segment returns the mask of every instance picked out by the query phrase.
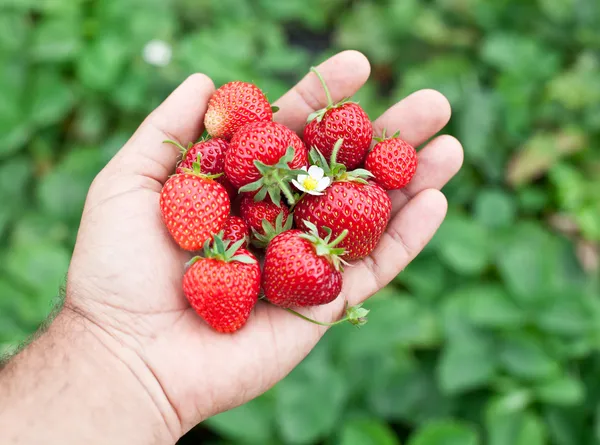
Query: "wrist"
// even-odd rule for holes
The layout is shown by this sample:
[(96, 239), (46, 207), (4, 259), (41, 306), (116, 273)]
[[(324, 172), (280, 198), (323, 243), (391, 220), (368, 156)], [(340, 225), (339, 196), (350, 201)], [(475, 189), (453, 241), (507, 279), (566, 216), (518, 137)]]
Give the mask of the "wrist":
[(9, 436), (8, 443), (38, 443), (43, 436), (45, 443), (66, 443), (157, 444), (173, 444), (179, 438), (179, 434), (162, 409), (161, 392), (151, 390), (158, 382), (136, 354), (87, 318), (66, 307), (44, 333), (9, 363), (0, 375), (0, 391), (3, 395), (0, 405), (0, 429)]

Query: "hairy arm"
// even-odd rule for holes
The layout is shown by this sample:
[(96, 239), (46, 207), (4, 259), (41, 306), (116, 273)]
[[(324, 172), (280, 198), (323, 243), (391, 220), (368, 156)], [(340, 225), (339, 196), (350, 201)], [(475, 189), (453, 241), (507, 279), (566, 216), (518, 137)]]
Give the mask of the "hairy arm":
[[(126, 355), (125, 349), (111, 344), (112, 338), (83, 318), (68, 309), (64, 309), (44, 333), (10, 361), (0, 372), (0, 430), (1, 442), (6, 445), (21, 444), (39, 444), (42, 437), (45, 444), (85, 443), (89, 445), (98, 444), (167, 444), (177, 441), (168, 430), (155, 402), (144, 388), (144, 380), (151, 380), (152, 376), (146, 375), (143, 371), (145, 367), (137, 365), (134, 358)], [(121, 355), (113, 351), (124, 351)]]

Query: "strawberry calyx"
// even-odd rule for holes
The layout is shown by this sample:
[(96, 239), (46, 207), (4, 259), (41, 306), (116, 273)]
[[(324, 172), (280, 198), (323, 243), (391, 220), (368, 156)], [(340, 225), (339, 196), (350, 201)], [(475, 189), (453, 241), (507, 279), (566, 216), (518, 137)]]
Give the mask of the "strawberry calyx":
[(346, 303), (345, 316), (334, 322), (326, 323), (328, 322), (320, 322), (305, 316), (290, 308), (283, 308), (287, 311), (304, 320), (317, 325), (329, 327), (347, 322), (359, 328), (363, 326), (367, 323), (367, 316), (370, 310), (362, 307), (362, 303), (350, 307), (347, 301)]
[(325, 257), (333, 266), (336, 270), (341, 271), (343, 270), (342, 265), (348, 265), (348, 263), (339, 257), (345, 253), (345, 248), (336, 247), (348, 234), (348, 230), (346, 229), (336, 238), (331, 242), (332, 230), (328, 227), (323, 227), (323, 229), (327, 234), (325, 238), (320, 237), (319, 231), (315, 225), (309, 221), (305, 220), (302, 222), (310, 230), (306, 233), (302, 233), (299, 237), (308, 240), (315, 247), (315, 251), (317, 255)]
[(330, 109), (338, 108), (346, 104), (351, 103), (357, 103), (359, 102), (353, 101), (349, 98), (345, 98), (338, 102), (334, 103), (330, 92), (323, 77), (320, 73), (315, 67), (311, 67), (310, 71), (316, 74), (326, 94), (327, 99), (328, 103), (327, 106), (310, 114), (307, 119), (307, 124), (316, 119), (320, 123), (324, 116)]
[(247, 264), (252, 264), (256, 263), (256, 260), (247, 255), (237, 255), (238, 251), (244, 243), (243, 239), (233, 243), (229, 240), (224, 240), (220, 234), (215, 234), (213, 238), (206, 241), (203, 247), (203, 251), (202, 256), (196, 256), (186, 263), (186, 267), (189, 267), (199, 260), (205, 258), (210, 258), (225, 262), (231, 262), (235, 261)]
[(338, 153), (344, 141), (341, 137), (334, 145), (330, 161), (329, 163), (324, 156), (317, 148), (313, 147), (309, 153), (309, 160), (312, 165), (316, 165), (323, 169), (325, 176), (329, 176), (332, 180), (332, 182), (357, 182), (367, 184), (367, 179), (373, 177), (373, 174), (368, 170), (360, 168), (348, 172), (346, 166), (336, 161)]
[(280, 212), (276, 218), (274, 226), (264, 218), (261, 223), (264, 235), (252, 228), (253, 239), (252, 244), (260, 248), (266, 248), (273, 238), (282, 233), (291, 229), (293, 224), (293, 218), (290, 214), (284, 223), (284, 212)]
[(382, 133), (381, 137), (374, 137), (373, 140), (375, 140), (377, 142), (382, 142), (386, 140), (397, 138), (399, 138), (400, 134), (400, 132), (399, 130), (395, 132), (392, 136), (386, 137), (386, 129), (384, 128), (382, 132)]
[(303, 170), (290, 168), (288, 164), (293, 161), (295, 151), (293, 146), (289, 146), (284, 154), (275, 165), (268, 165), (255, 159), (254, 164), (261, 174), (261, 178), (240, 188), (238, 192), (257, 192), (254, 196), (254, 201), (261, 201), (265, 199), (268, 194), (274, 204), (280, 207), (281, 199), (281, 194), (283, 194), (290, 205), (295, 205), (297, 198), (292, 192), (289, 183), (299, 174), (305, 174)]

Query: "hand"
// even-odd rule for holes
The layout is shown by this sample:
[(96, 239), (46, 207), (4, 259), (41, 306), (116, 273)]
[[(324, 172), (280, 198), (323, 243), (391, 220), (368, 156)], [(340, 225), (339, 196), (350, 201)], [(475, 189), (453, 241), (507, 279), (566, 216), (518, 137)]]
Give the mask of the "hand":
[[(214, 333), (189, 306), (182, 292), (181, 283), (185, 262), (191, 257), (172, 241), (162, 222), (158, 204), (160, 188), (174, 170), (178, 152), (172, 145), (162, 143), (167, 139), (178, 140), (183, 146), (199, 137), (208, 100), (214, 89), (212, 81), (201, 73), (187, 79), (168, 99), (147, 118), (129, 141), (95, 179), (89, 192), (68, 277), (66, 309), (84, 317), (100, 340), (134, 372), (160, 413), (175, 440), (203, 419), (241, 404), (261, 394), (281, 379), (309, 353), (327, 329), (311, 324), (267, 303), (259, 302), (245, 327), (231, 336)], [(342, 316), (346, 300), (352, 305), (362, 302), (390, 282), (417, 254), (430, 239), (444, 218), (448, 204), (439, 189), (458, 171), (462, 162), (462, 148), (457, 140), (449, 136), (440, 136), (427, 144), (419, 153), (419, 164), (416, 176), (406, 189), (392, 192), (393, 208), (391, 221), (377, 249), (368, 257), (345, 271), (342, 295), (333, 303), (306, 311), (307, 315), (321, 321), (333, 321)], [(400, 131), (404, 139), (417, 147), (443, 128), (450, 118), (450, 107), (446, 99), (436, 91), (424, 90), (410, 96), (392, 107), (374, 122), (375, 133)], [(364, 55), (346, 50), (318, 66), (336, 100), (353, 95), (368, 78), (370, 67)], [(308, 114), (326, 105), (326, 97), (315, 74), (309, 75), (275, 103), (281, 108), (274, 119), (300, 132)]]

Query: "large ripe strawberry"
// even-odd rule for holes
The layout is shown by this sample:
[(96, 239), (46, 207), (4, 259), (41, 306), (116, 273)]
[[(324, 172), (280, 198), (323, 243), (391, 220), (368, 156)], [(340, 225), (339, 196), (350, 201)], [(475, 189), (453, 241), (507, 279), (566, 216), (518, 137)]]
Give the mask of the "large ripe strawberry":
[(196, 143), (189, 143), (187, 148), (183, 147), (178, 141), (167, 140), (163, 142), (172, 144), (179, 148), (182, 154), (181, 161), (177, 164), (176, 173), (184, 173), (194, 169), (194, 164), (199, 163), (201, 173), (209, 175), (222, 175), (214, 179), (225, 187), (231, 199), (233, 199), (237, 193), (237, 189), (228, 181), (224, 173), (225, 153), (230, 145), (224, 139), (218, 138), (204, 139)]
[(370, 183), (364, 179), (371, 174), (365, 170), (355, 170), (348, 173), (344, 166), (335, 162), (336, 152), (342, 143), (338, 142), (334, 148), (331, 164), (329, 166), (321, 154), (311, 154), (311, 158), (318, 163), (333, 180), (332, 184), (319, 195), (307, 194), (299, 201), (294, 210), (294, 218), (296, 225), (299, 229), (307, 229), (305, 221), (310, 222), (319, 227), (322, 237), (326, 234), (322, 227), (329, 227), (332, 231), (332, 237), (339, 237), (344, 230), (348, 230), (348, 235), (338, 246), (345, 249), (345, 253), (342, 257), (346, 260), (355, 260), (367, 256), (375, 247), (379, 241), (388, 223), (391, 212), (391, 201), (386, 192), (376, 184)]
[(217, 236), (211, 246), (206, 245), (204, 251), (204, 257), (196, 257), (190, 261), (191, 265), (184, 274), (183, 283), (184, 293), (193, 309), (216, 331), (224, 333), (232, 333), (241, 328), (247, 321), (253, 308), (257, 301), (260, 287), (260, 268), (257, 260), (250, 252), (240, 247), (243, 241), (239, 241), (232, 245), (223, 241)]
[(163, 219), (168, 230), (176, 242), (184, 249), (192, 251), (201, 249), (205, 242), (210, 239), (222, 229), (230, 212), (230, 202), (227, 192), (223, 186), (211, 178), (195, 172), (172, 175), (164, 185), (160, 194), (160, 208)]
[(222, 231), (223, 233), (222, 239), (232, 242), (243, 240), (243, 243), (241, 247), (246, 247), (248, 242), (249, 236), (250, 234), (248, 225), (244, 221), (243, 219), (237, 216), (230, 215), (227, 219), (224, 226)]
[(255, 201), (253, 195), (249, 194), (244, 194), (240, 204), (240, 216), (253, 233), (257, 233), (263, 235), (265, 234), (264, 226), (265, 222), (271, 226), (275, 227), (277, 218), (281, 213), (283, 220), (288, 221), (290, 215), (289, 210), (285, 204), (275, 205), (268, 196), (262, 201)]
[(398, 189), (405, 187), (411, 181), (415, 174), (417, 168), (418, 160), (417, 153), (414, 147), (398, 137), (398, 133), (388, 139), (385, 138), (385, 130), (381, 138), (375, 138), (378, 142), (367, 156), (365, 163), (365, 168), (372, 173), (377, 183), (387, 190)]
[(310, 306), (326, 304), (332, 301), (340, 294), (342, 284), (341, 266), (339, 256), (344, 250), (336, 247), (347, 233), (330, 242), (331, 233), (324, 239), (320, 238), (317, 228), (308, 223), (311, 232), (305, 233), (299, 230), (288, 230), (276, 236), (268, 246), (265, 256), (262, 285), (266, 298), (273, 304), (284, 307)]
[(247, 82), (233, 81), (218, 88), (210, 98), (204, 120), (205, 128), (210, 135), (228, 140), (241, 128), (248, 123), (266, 121), (271, 121), (273, 117), (273, 110), (266, 97), (258, 87)]
[(334, 103), (324, 80), (316, 68), (310, 69), (317, 75), (327, 95), (328, 105), (324, 108), (310, 115), (303, 136), (305, 144), (310, 148), (316, 148), (328, 159), (331, 155), (335, 144), (340, 138), (344, 141), (337, 157), (338, 162), (345, 165), (349, 169), (353, 169), (361, 165), (371, 144), (373, 133), (373, 126), (366, 112), (356, 103), (345, 99), (338, 103)]
[(268, 194), (274, 202), (278, 203), (282, 191), (291, 203), (294, 199), (289, 188), (289, 182), (298, 169), (308, 164), (308, 152), (303, 142), (293, 131), (281, 124), (274, 122), (257, 122), (246, 126), (236, 133), (232, 139), (225, 158), (225, 173), (232, 184), (243, 192), (256, 192), (257, 200), (262, 200)]

